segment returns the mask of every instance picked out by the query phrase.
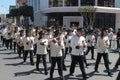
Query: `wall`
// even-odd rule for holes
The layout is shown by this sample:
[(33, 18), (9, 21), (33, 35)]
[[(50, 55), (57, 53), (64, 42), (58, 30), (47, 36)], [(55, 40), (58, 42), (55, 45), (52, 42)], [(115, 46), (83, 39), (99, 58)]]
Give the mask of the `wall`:
[(47, 8), (48, 8), (48, 0), (40, 0), (40, 10), (35, 11), (34, 14), (34, 25), (39, 26), (47, 25), (46, 24), (47, 20), (47, 16), (45, 16), (45, 15), (41, 13), (41, 11)]
[(117, 33), (118, 29), (119, 27), (120, 29), (120, 13), (117, 13), (116, 16), (116, 26), (115, 29)]
[(120, 8), (120, 0), (115, 0), (115, 7)]
[[(115, 29), (117, 33), (118, 29), (119, 27), (120, 29), (120, 13), (117, 13), (116, 16), (116, 24)], [(120, 0), (115, 0), (115, 7), (120, 8)]]
[(79, 24), (82, 28), (83, 26), (83, 17), (79, 16), (64, 16), (63, 19), (63, 26), (67, 26), (65, 27), (68, 28), (70, 27), (70, 22), (79, 22)]

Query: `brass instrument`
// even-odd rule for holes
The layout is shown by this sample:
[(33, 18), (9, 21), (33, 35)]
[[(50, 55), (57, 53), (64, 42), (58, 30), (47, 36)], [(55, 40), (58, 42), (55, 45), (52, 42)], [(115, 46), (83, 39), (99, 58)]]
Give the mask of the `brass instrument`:
[(12, 34), (10, 33), (8, 33), (8, 38), (11, 39), (12, 38)]
[(17, 44), (21, 47), (25, 46), (23, 45), (25, 44), (21, 41)]

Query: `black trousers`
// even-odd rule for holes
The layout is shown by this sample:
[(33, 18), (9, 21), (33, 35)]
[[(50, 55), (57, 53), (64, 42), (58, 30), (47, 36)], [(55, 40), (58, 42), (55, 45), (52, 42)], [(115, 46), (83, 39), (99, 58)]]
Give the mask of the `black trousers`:
[(107, 55), (109, 54), (105, 53), (99, 53), (98, 52), (96, 61), (95, 66), (95, 71), (99, 70), (98, 69), (98, 67), (102, 57), (103, 57), (104, 61), (104, 65), (105, 65), (107, 71), (109, 72), (110, 71), (108, 61), (107, 57), (108, 59)]
[(47, 49), (47, 50), (49, 57), (49, 62), (51, 62), (51, 53), (50, 49)]
[(35, 44), (34, 47), (34, 55), (36, 55), (37, 48), (37, 44)]
[(63, 68), (62, 63), (62, 57), (51, 57), (51, 63), (50, 76), (53, 77), (54, 69), (57, 62), (58, 70), (58, 72), (60, 76), (63, 76), (63, 70), (62, 66)]
[(3, 41), (3, 36), (1, 36), (1, 41)]
[(11, 51), (12, 49), (12, 39), (6, 39), (6, 42), (5, 43), (8, 50), (9, 46)]
[(88, 54), (91, 49), (91, 59), (94, 59), (94, 46), (87, 46), (86, 56)]
[(120, 48), (120, 39), (117, 39), (117, 49)]
[(115, 66), (117, 69), (120, 64), (120, 55), (115, 65)]
[(77, 63), (79, 63), (80, 69), (82, 73), (84, 79), (85, 77), (86, 79), (86, 74), (84, 66), (83, 56), (79, 56), (71, 55), (72, 56), (72, 60), (70, 68), (70, 74), (73, 74), (74, 72), (75, 67)]
[(120, 80), (120, 71), (119, 71), (118, 75), (116, 79), (116, 80)]
[(67, 69), (66, 68), (65, 63), (65, 51), (66, 50), (62, 49), (62, 62), (63, 70)]
[(30, 54), (30, 61), (31, 65), (34, 64), (33, 57), (33, 50), (24, 50), (24, 57), (23, 55), (24, 59), (24, 61), (25, 63), (28, 55), (29, 52)]
[(66, 47), (65, 50), (65, 57), (66, 59), (66, 55), (69, 53), (71, 53), (72, 49), (71, 47)]
[(6, 38), (3, 38), (2, 43), (3, 46), (6, 45)]
[[(19, 57), (21, 57), (21, 54), (24, 53), (24, 47), (22, 46), (23, 47), (17, 46), (17, 48), (18, 52), (17, 50)], [(24, 55), (23, 56), (24, 58)]]
[(110, 43), (109, 47), (111, 48), (111, 46), (112, 40), (108, 40), (110, 41)]
[(14, 42), (14, 52), (16, 52), (16, 46), (17, 46), (16, 42)]
[(37, 71), (39, 68), (40, 59), (42, 56), (43, 64), (45, 72), (47, 72), (47, 68), (46, 57), (46, 53), (45, 55), (37, 54), (36, 67)]

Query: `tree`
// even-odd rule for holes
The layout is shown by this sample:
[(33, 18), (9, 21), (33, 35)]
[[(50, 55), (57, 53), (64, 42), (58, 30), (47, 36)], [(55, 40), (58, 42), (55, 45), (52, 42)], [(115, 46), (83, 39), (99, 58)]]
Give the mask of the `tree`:
[(24, 16), (25, 17), (31, 17), (31, 18), (33, 22), (32, 16), (33, 18), (33, 7), (31, 6), (24, 5), (20, 7), (19, 8), (20, 15)]
[(21, 14), (24, 18), (24, 25), (27, 29), (29, 25), (29, 16), (33, 22), (34, 20), (33, 11), (33, 7), (31, 6), (29, 6), (25, 4), (22, 5), (24, 6), (19, 7), (20, 16)]
[(19, 9), (17, 7), (16, 9), (12, 9), (10, 10), (10, 14), (12, 17), (16, 17), (19, 16)]
[(10, 18), (11, 17), (10, 13), (8, 14), (6, 14), (6, 18)]
[(83, 21), (86, 26), (92, 26), (93, 28), (95, 20), (96, 12), (97, 9), (92, 6), (83, 6), (85, 7), (81, 7), (77, 10), (80, 12), (81, 16), (83, 16), (84, 21), (83, 19)]

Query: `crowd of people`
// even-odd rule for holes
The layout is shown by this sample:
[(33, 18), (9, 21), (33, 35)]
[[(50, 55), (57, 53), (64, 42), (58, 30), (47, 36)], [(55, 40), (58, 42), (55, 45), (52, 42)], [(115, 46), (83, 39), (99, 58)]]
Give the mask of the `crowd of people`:
[[(63, 73), (63, 69), (64, 71), (68, 70), (66, 69), (65, 60), (68, 53), (70, 54), (71, 58), (71, 63), (69, 73), (70, 76), (73, 75), (76, 64), (80, 66), (81, 73), (82, 71), (83, 80), (87, 80), (88, 77), (85, 70), (85, 65), (86, 67), (90, 64), (88, 63), (87, 62), (86, 57), (89, 53), (91, 50), (91, 59), (95, 60), (97, 60), (96, 61), (94, 69), (95, 72), (99, 72), (98, 69), (98, 67), (102, 57), (103, 57), (104, 61), (104, 65), (105, 65), (108, 76), (112, 77), (113, 74), (112, 73), (109, 67), (111, 63), (109, 59), (109, 50), (111, 47), (111, 42), (114, 34), (112, 28), (106, 29), (108, 28), (102, 28), (101, 30), (97, 29), (96, 30), (92, 29), (84, 29), (79, 27), (73, 26), (72, 25), (69, 29), (63, 28), (65, 27), (60, 27), (57, 29), (53, 28), (55, 27), (50, 28), (40, 27), (36, 27), (32, 25), (29, 26), (29, 29), (25, 29), (25, 27), (19, 27), (17, 26), (11, 29), (10, 25), (3, 25), (2, 30), (1, 40), (2, 42), (2, 46), (5, 46), (7, 49), (14, 50), (14, 53), (18, 54), (19, 58), (23, 58), (23, 64), (26, 63), (26, 59), (28, 58), (28, 53), (30, 56), (30, 64), (32, 65), (36, 65), (36, 70), (40, 71), (39, 66), (39, 65), (41, 58), (43, 63), (45, 75), (48, 75), (48, 70), (46, 58), (48, 53), (49, 57), (49, 62), (51, 63), (50, 74), (50, 79), (53, 80), (53, 75), (56, 63), (58, 67), (58, 71), (61, 80), (66, 80), (64, 77)], [(120, 28), (117, 33), (117, 48), (119, 51), (120, 45)], [(117, 69), (120, 64), (120, 55), (119, 58), (116, 62), (114, 69)], [(97, 49), (97, 55), (96, 59), (95, 59), (94, 50), (96, 47)], [(120, 80), (120, 71), (118, 75), (118, 76), (116, 80)], [(34, 57), (35, 55), (36, 57), (36, 62), (35, 64)]]

